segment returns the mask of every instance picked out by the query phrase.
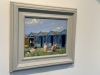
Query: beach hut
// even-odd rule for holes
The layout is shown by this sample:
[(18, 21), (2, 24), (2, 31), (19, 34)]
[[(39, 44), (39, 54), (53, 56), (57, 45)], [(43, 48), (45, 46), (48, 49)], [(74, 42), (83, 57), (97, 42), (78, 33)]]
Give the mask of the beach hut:
[(36, 41), (37, 39), (37, 44), (39, 47), (43, 47), (44, 43), (46, 43), (46, 39), (47, 35), (48, 32), (41, 32), (41, 31), (37, 34), (37, 38)]
[(47, 35), (47, 41), (48, 45), (50, 43), (52, 43), (53, 46), (54, 43), (58, 43), (58, 39), (59, 35), (60, 32), (54, 31), (50, 31)]
[(28, 35), (29, 45), (30, 46), (34, 46), (36, 44), (36, 40), (37, 34), (38, 33), (32, 32)]
[(66, 29), (64, 29), (64, 30), (60, 32), (59, 37), (59, 46), (64, 47), (65, 47), (66, 43)]
[[(43, 47), (44, 43), (47, 43), (49, 46), (50, 42), (53, 46), (55, 42), (56, 43), (61, 47), (65, 47), (66, 43), (66, 29), (64, 29), (64, 30), (60, 32), (58, 31), (42, 32), (40, 31), (39, 33), (31, 32), (28, 36), (27, 34), (27, 38), (25, 34), (25, 45), (29, 44), (29, 46), (32, 46)], [(28, 42), (27, 43), (27, 41), (28, 41)]]
[(60, 32), (56, 31), (52, 31), (54, 34), (54, 43), (57, 43), (58, 45), (59, 40), (59, 36)]
[(24, 46), (27, 47), (29, 43), (28, 40), (28, 34), (25, 34), (24, 39)]

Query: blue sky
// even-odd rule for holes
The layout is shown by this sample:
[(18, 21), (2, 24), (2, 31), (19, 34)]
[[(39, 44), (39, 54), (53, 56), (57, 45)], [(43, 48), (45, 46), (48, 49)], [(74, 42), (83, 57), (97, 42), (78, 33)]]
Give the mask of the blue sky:
[(45, 32), (49, 32), (50, 30), (53, 31), (61, 31), (67, 28), (67, 20), (55, 19), (44, 19), (40, 18), (42, 19), (38, 18), (40, 19), (36, 18), (25, 18), (25, 34), (28, 34), (32, 32), (38, 32), (42, 31)]

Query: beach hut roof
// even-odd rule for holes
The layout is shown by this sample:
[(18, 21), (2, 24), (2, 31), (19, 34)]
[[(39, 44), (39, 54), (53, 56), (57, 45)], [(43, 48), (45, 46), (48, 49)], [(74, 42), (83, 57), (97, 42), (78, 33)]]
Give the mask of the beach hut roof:
[(62, 34), (66, 34), (67, 29), (65, 29), (61, 31), (60, 34), (61, 35)]
[(47, 32), (42, 32), (40, 31), (37, 36), (45, 36), (49, 33)]
[(26, 34), (25, 33), (24, 38), (28, 38), (28, 34)]
[(51, 31), (46, 35), (59, 35), (60, 33), (61, 32), (55, 31)]
[(46, 34), (47, 36), (48, 32), (41, 32), (41, 34), (45, 36)]
[(35, 36), (37, 36), (38, 33), (33, 32), (31, 33)]
[(28, 36), (28, 37), (33, 36), (37, 36), (37, 33), (33, 32), (31, 32)]
[(61, 33), (57, 31), (50, 31), (52, 32), (56, 35), (59, 35)]

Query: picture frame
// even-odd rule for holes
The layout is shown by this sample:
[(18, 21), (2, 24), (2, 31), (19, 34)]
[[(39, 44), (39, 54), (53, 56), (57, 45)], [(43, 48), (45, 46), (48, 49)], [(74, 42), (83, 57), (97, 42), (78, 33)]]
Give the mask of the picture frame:
[[(77, 9), (73, 8), (56, 7), (50, 6), (37, 5), (33, 4), (22, 3), (14, 2), (10, 2), (11, 13), (10, 14), (10, 72), (11, 72), (24, 69), (35, 68), (47, 66), (51, 66), (56, 65), (72, 63), (73, 65), (74, 61), (75, 45), (75, 37), (76, 27), (76, 23)], [(43, 18), (58, 19), (62, 19), (67, 20), (67, 28), (66, 35), (67, 33), (66, 41), (67, 39), (66, 43), (65, 48), (66, 46), (66, 53), (64, 54), (49, 55), (45, 56), (29, 57), (24, 57), (24, 36), (25, 26), (24, 28), (25, 23), (25, 19), (26, 17), (30, 17)]]

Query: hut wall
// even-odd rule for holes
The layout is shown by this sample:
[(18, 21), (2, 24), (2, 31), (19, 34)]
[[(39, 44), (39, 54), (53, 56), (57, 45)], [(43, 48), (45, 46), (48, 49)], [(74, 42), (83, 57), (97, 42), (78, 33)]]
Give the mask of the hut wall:
[(59, 36), (59, 44), (58, 44), (61, 48), (62, 46), (62, 38), (63, 37)]
[(49, 45), (51, 38), (50, 40), (50, 36), (48, 36), (47, 38), (47, 42)]
[(37, 43), (38, 47), (42, 47), (43, 45), (43, 37), (41, 36), (39, 36), (37, 40)]
[(43, 46), (45, 42), (46, 43), (47, 42), (46, 37), (47, 36), (43, 36)]
[(48, 35), (55, 35), (51, 32), (49, 32)]
[(28, 45), (28, 38), (25, 38), (24, 43), (24, 45)]
[(64, 30), (60, 33), (65, 35), (66, 33), (66, 31)]
[(41, 40), (40, 35), (37, 40), (38, 47), (40, 47)]
[(59, 41), (59, 35), (56, 35), (54, 39), (55, 39), (54, 42), (56, 42), (58, 45)]

